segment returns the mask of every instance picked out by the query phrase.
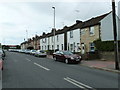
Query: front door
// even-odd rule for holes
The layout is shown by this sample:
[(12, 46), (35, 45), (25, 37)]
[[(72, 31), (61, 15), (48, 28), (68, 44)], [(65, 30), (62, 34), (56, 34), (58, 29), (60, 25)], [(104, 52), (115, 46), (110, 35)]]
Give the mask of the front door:
[(83, 43), (81, 44), (82, 48), (80, 49), (82, 49), (81, 53), (84, 54), (85, 54), (85, 44)]

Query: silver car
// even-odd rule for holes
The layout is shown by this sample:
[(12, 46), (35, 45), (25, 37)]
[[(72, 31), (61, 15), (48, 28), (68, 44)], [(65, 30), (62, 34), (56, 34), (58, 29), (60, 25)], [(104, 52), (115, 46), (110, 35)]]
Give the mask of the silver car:
[(46, 57), (47, 55), (45, 51), (43, 50), (37, 50), (35, 54), (35, 56), (42, 57)]

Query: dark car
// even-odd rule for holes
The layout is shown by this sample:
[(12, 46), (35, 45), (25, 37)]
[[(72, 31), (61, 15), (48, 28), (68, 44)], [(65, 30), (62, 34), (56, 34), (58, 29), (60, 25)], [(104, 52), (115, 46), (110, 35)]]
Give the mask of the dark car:
[(53, 57), (55, 61), (60, 61), (64, 62), (68, 64), (69, 63), (80, 63), (82, 59), (81, 56), (71, 53), (73, 52), (67, 51), (55, 51), (57, 52), (53, 53)]

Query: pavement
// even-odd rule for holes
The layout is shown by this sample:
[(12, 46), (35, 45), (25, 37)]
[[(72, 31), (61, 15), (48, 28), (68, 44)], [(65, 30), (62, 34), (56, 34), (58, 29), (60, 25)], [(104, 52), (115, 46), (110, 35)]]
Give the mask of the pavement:
[[(82, 60), (80, 64), (80, 65), (92, 68), (103, 70), (111, 72), (120, 73), (120, 70), (115, 70), (115, 62), (114, 61), (106, 60)], [(53, 58), (52, 55), (47, 55), (47, 57), (52, 59)], [(120, 67), (120, 62), (119, 65)]]

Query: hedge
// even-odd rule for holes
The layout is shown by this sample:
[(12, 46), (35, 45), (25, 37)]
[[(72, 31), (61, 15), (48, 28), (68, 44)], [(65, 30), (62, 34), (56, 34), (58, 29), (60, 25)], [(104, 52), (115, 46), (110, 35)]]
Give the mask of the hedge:
[[(96, 50), (101, 51), (114, 51), (114, 41), (102, 41), (99, 39), (97, 40), (94, 41), (94, 42), (96, 49)], [(120, 41), (118, 41), (118, 46), (120, 52)]]

